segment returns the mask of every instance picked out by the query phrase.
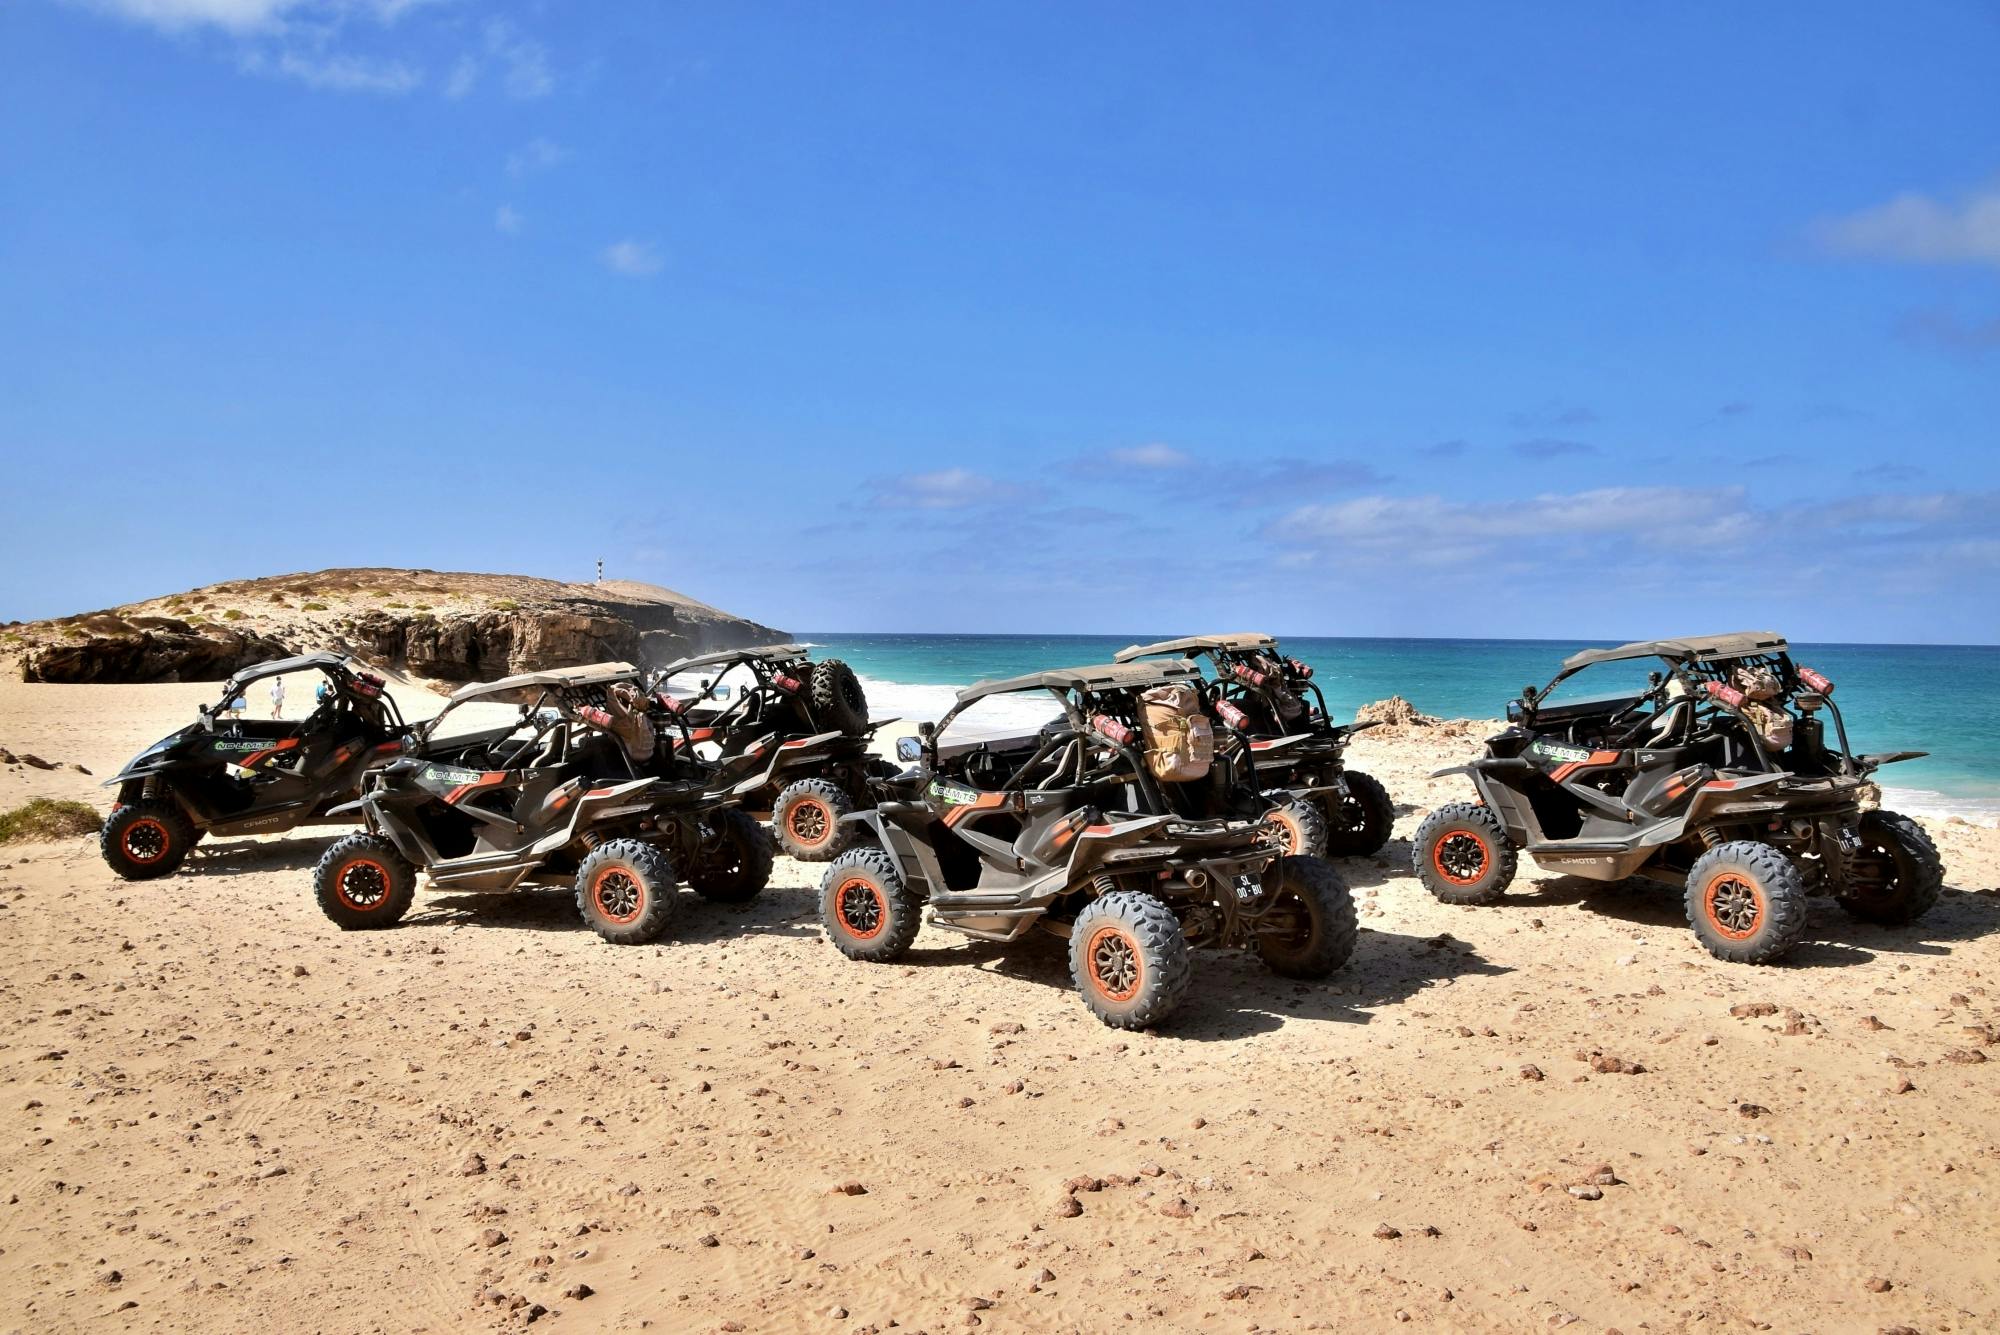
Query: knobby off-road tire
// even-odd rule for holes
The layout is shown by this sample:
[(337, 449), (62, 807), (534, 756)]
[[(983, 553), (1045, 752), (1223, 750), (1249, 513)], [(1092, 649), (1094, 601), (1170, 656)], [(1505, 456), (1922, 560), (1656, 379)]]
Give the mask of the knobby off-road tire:
[(688, 881), (697, 894), (712, 902), (741, 903), (754, 899), (767, 885), (772, 871), (775, 852), (771, 837), (764, 827), (739, 807), (728, 807), (713, 815), (719, 837), (716, 847), (704, 847), (700, 860), (691, 865)]
[(1328, 835), (1326, 821), (1318, 806), (1309, 799), (1301, 797), (1291, 797), (1271, 807), (1263, 816), (1263, 822), (1282, 830), (1286, 837), (1285, 853), (1289, 856), (1321, 857), (1325, 855)]
[(814, 665), (810, 688), (810, 698), (815, 718), (822, 727), (832, 727), (851, 735), (865, 734), (868, 720), (865, 693), (854, 671), (841, 660), (827, 659)]
[(789, 856), (807, 862), (829, 862), (853, 844), (858, 825), (840, 822), (855, 809), (851, 797), (836, 784), (826, 779), (806, 779), (789, 784), (779, 795), (772, 810), (771, 825), (781, 849)]
[(127, 880), (145, 880), (167, 875), (178, 869), (199, 837), (180, 809), (167, 802), (145, 801), (114, 807), (100, 829), (100, 851), (114, 873)]
[(1337, 857), (1367, 856), (1378, 852), (1390, 838), (1394, 822), (1394, 803), (1385, 786), (1368, 774), (1350, 770), (1343, 774), (1348, 790), (1346, 797), (1330, 792), (1322, 795), (1326, 826), (1326, 855)]
[(1497, 817), (1483, 804), (1455, 803), (1434, 810), (1421, 823), (1412, 842), (1412, 864), (1416, 874), (1431, 894), (1441, 902), (1464, 905), (1489, 904), (1501, 898), (1517, 871), (1517, 855)]
[(1079, 913), (1071, 931), (1069, 955), (1072, 978), (1087, 1008), (1108, 1027), (1132, 1030), (1147, 1028), (1160, 1022), (1180, 1004), (1192, 977), (1190, 951), (1178, 920), (1164, 902), (1140, 891), (1114, 891), (1098, 897)]
[(1264, 883), (1270, 899), (1265, 912), (1290, 917), (1295, 929), (1287, 933), (1258, 932), (1251, 945), (1267, 968), (1283, 978), (1324, 979), (1348, 961), (1354, 951), (1358, 931), (1357, 915), (1348, 885), (1332, 865), (1317, 857), (1292, 856), (1279, 859), (1265, 873)]
[(343, 837), (325, 850), (314, 871), (315, 898), (325, 915), (343, 930), (373, 930), (391, 927), (401, 920), (411, 906), (416, 888), (416, 871), (389, 840), (378, 835), (359, 833)]
[(584, 859), (574, 881), (580, 916), (604, 941), (621, 945), (644, 944), (660, 938), (677, 913), (680, 897), (672, 862), (663, 850), (638, 840), (622, 839), (603, 843)]
[(1702, 944), (1713, 956), (1738, 963), (1767, 963), (1780, 957), (1796, 943), (1806, 928), (1809, 895), (1799, 870), (1780, 850), (1757, 841), (1740, 840), (1721, 844), (1698, 857), (1689, 873), (1685, 898), (1687, 919)]
[(921, 926), (922, 904), (917, 895), (908, 888), (895, 859), (881, 847), (869, 846), (849, 850), (828, 866), (821, 883), (821, 916), (829, 941), (848, 958), (866, 962), (888, 962), (906, 954)]
[(1886, 925), (1908, 925), (1934, 907), (1942, 891), (1944, 871), (1939, 853), (1924, 829), (1911, 818), (1890, 811), (1874, 811), (1863, 815), (1859, 830), (1864, 848), (1850, 860), (1850, 878), (1860, 862), (1864, 877), (1851, 881), (1836, 897), (1843, 909), (1859, 920)]

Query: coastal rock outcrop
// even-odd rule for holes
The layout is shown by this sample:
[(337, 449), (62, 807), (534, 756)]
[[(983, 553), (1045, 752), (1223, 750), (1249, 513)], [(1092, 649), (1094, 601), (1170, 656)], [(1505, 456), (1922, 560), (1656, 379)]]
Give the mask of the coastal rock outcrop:
[(221, 679), (246, 666), (295, 653), (334, 649), (383, 667), (445, 682), (461, 682), (607, 660), (654, 663), (706, 650), (783, 640), (783, 633), (656, 586), (624, 581), (578, 585), (527, 577), (362, 567), (221, 584), (121, 608), (6, 628), (0, 653), (17, 655), (21, 679), (38, 682), (142, 682)]

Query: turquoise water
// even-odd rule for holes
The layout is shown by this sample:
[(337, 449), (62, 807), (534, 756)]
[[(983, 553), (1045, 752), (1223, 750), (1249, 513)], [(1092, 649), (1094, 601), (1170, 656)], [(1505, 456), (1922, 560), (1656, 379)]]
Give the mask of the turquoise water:
[[(1832, 677), (1853, 745), (1861, 751), (1928, 750), (1932, 755), (1884, 770), (1885, 785), (1902, 790), (1904, 807), (1990, 818), (2000, 811), (2000, 646), (1793, 645), (1793, 658)], [(1425, 712), (1445, 717), (1495, 718), (1526, 683), (1546, 684), (1563, 657), (1591, 643), (1501, 640), (1284, 638), (1284, 651), (1311, 664), (1337, 718), (1362, 704), (1399, 693)], [(866, 680), (874, 712), (936, 718), (953, 690), (980, 679), (1012, 675), (1046, 667), (1105, 661), (1128, 643), (1169, 638), (1173, 631), (1116, 637), (820, 634), (806, 636), (820, 656), (844, 658)]]

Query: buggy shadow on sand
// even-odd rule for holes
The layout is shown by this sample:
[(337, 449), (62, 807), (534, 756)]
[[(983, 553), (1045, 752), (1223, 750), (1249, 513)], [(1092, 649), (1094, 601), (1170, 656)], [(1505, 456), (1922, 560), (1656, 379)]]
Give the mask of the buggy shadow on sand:
[[(1762, 963), (1783, 956), (1805, 931), (1807, 896), (1830, 895), (1853, 917), (1890, 926), (1915, 921), (1938, 901), (1944, 873), (1936, 849), (1916, 821), (1882, 809), (1873, 771), (1922, 752), (1854, 755), (1828, 678), (1791, 660), (1786, 640), (1767, 631), (1645, 642), (1573, 654), (1546, 688), (1529, 687), (1507, 709), (1509, 725), (1474, 763), (1438, 772), (1468, 774), (1481, 800), (1441, 807), (1423, 820), (1412, 846), (1413, 869), (1435, 897), (1451, 903), (1489, 903), (1506, 891), (1522, 850), (1547, 869), (1602, 882), (1642, 876), (1683, 886), (1686, 919), (1706, 949), (1727, 961)], [(1659, 663), (1640, 685), (1606, 693), (1560, 689), (1590, 668), (1614, 669), (1650, 659)]]
[[(1039, 926), (1068, 940), (1071, 977), (1086, 1006), (1104, 1023), (1124, 1029), (1153, 1025), (1174, 1011), (1191, 981), (1191, 946), (1248, 947), (1274, 972), (1291, 978), (1322, 979), (1347, 961), (1357, 933), (1354, 907), (1338, 872), (1318, 858), (1284, 855), (1282, 834), (1267, 823), (1187, 815), (1183, 783), (1158, 779), (1164, 728), (1148, 714), (1147, 692), (1200, 679), (1191, 663), (1140, 662), (1038, 672), (967, 688), (940, 722), (897, 744), (910, 769), (875, 784), (876, 805), (847, 819), (871, 840), (834, 860), (821, 883), (821, 915), (832, 944), (853, 960), (896, 960), (911, 948), (927, 906), (933, 923), (986, 941), (1015, 941)], [(1061, 715), (1034, 734), (948, 743), (953, 721), (981, 700), (1017, 692), (1051, 699)]]

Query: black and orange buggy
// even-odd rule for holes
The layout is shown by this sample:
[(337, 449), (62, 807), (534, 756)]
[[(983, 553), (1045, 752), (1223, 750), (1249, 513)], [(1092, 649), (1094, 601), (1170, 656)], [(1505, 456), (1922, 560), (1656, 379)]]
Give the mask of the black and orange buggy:
[(1546, 688), (1527, 687), (1507, 708), (1508, 725), (1472, 764), (1439, 772), (1468, 774), (1481, 801), (1440, 807), (1422, 821), (1413, 844), (1414, 870), (1437, 899), (1458, 904), (1490, 903), (1505, 892), (1523, 850), (1546, 869), (1604, 882), (1642, 876), (1684, 887), (1686, 918), (1706, 950), (1728, 961), (1760, 963), (1781, 957), (1804, 934), (1809, 896), (1830, 895), (1856, 919), (1894, 925), (1911, 923), (1937, 902), (1944, 874), (1936, 848), (1916, 821), (1880, 808), (1881, 791), (1870, 777), (1880, 766), (1924, 753), (1853, 754), (1829, 678), (1792, 660), (1786, 640), (1770, 632), (1741, 632), (1585, 650), (1569, 657)]
[[(1072, 978), (1087, 1007), (1106, 1025), (1131, 1029), (1154, 1025), (1174, 1010), (1189, 984), (1191, 947), (1248, 947), (1279, 975), (1317, 980), (1349, 959), (1357, 932), (1354, 905), (1340, 874), (1320, 858), (1286, 855), (1282, 835), (1267, 823), (1184, 815), (1149, 768), (1140, 743), (1142, 694), (1151, 688), (1198, 678), (1193, 664), (1150, 661), (1055, 670), (978, 684), (960, 693), (942, 720), (897, 743), (908, 769), (875, 785), (875, 805), (846, 819), (869, 840), (835, 859), (821, 882), (821, 916), (830, 939), (848, 958), (891, 961), (910, 949), (927, 906), (931, 922), (977, 939), (1012, 942), (1038, 926), (1067, 940)], [(1018, 693), (1048, 696), (1052, 721), (1029, 735), (978, 738), (971, 724), (952, 742), (954, 724), (984, 701)]]
[(1393, 830), (1394, 805), (1385, 787), (1371, 775), (1347, 768), (1344, 755), (1352, 736), (1377, 724), (1335, 724), (1309, 664), (1283, 654), (1275, 638), (1254, 632), (1185, 638), (1129, 647), (1114, 656), (1119, 663), (1163, 656), (1208, 661), (1212, 675), (1203, 683), (1210, 711), (1228, 744), (1240, 748), (1252, 788), (1265, 795), (1272, 819), (1298, 830), (1293, 850), (1338, 857), (1373, 855), (1383, 847)]
[[(633, 945), (658, 938), (675, 915), (681, 878), (703, 897), (721, 902), (746, 902), (765, 888), (774, 854), (763, 827), (732, 803), (743, 774), (698, 760), (689, 747), (659, 744), (659, 733), (685, 735), (685, 724), (665, 709), (634, 711), (656, 735), (639, 747), (613, 729), (616, 700), (644, 702), (639, 671), (627, 663), (519, 675), (461, 688), (450, 696), (445, 710), (419, 730), (407, 755), (371, 775), (359, 800), (339, 810), (365, 822), (366, 830), (331, 845), (315, 869), (315, 891), (323, 911), (343, 929), (386, 928), (400, 920), (412, 904), (419, 869), (439, 891), (497, 893), (535, 885), (572, 884), (583, 920), (608, 942)], [(466, 705), (502, 714), (504, 721), (479, 731), (449, 736), (440, 725)]]
[[(807, 645), (784, 644), (720, 651), (680, 660), (658, 670), (650, 679), (657, 698), (688, 721), (688, 737), (701, 753), (727, 765), (742, 760), (762, 761), (747, 770), (742, 803), (751, 813), (769, 820), (778, 844), (788, 856), (807, 861), (829, 861), (847, 848), (854, 832), (842, 819), (868, 803), (868, 781), (893, 773), (895, 767), (871, 752), (873, 736), (889, 719), (869, 721), (864, 690), (851, 668), (839, 660), (812, 661)], [(698, 673), (696, 682), (674, 682)]]
[[(100, 830), (100, 847), (106, 861), (119, 876), (137, 881), (173, 873), (203, 836), (278, 833), (307, 823), (343, 822), (331, 809), (355, 796), (365, 772), (401, 755), (410, 733), (382, 679), (337, 654), (320, 653), (265, 662), (239, 672), (225, 683), (218, 703), (200, 708), (199, 719), (147, 748), (104, 785), (117, 787), (117, 801)], [(281, 675), (314, 673), (322, 684), (315, 709), (302, 719), (232, 718), (229, 707), (255, 684)]]

